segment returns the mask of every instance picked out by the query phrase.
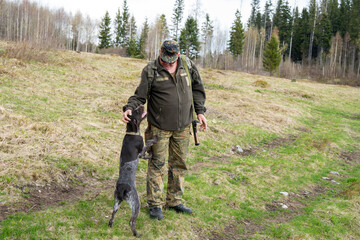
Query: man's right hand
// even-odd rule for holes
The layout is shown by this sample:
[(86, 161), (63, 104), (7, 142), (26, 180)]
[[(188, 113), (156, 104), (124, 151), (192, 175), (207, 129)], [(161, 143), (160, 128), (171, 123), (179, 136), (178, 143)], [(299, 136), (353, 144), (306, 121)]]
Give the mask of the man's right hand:
[(123, 113), (123, 117), (122, 121), (125, 123), (128, 123), (131, 119), (128, 117), (132, 115), (132, 110), (129, 109), (127, 110)]

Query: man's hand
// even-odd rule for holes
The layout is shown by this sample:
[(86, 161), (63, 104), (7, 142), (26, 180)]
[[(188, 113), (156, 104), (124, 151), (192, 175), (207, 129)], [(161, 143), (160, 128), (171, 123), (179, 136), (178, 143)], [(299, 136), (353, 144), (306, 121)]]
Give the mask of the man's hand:
[(200, 130), (206, 130), (207, 128), (207, 122), (205, 116), (203, 114), (199, 114), (198, 113), (197, 118), (200, 124)]
[(129, 109), (127, 110), (123, 113), (123, 119), (122, 120), (124, 123), (128, 123), (131, 119), (128, 117), (132, 115), (132, 111), (133, 110)]

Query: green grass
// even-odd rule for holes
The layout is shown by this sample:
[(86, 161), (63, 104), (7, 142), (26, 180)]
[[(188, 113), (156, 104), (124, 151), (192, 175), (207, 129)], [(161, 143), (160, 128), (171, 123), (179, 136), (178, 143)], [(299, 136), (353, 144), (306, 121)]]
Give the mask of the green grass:
[[(200, 146), (194, 146), (191, 139), (190, 152), (187, 162), (189, 170), (185, 178), (185, 193), (183, 197), (185, 204), (193, 209), (194, 216), (178, 214), (170, 210), (164, 210), (165, 218), (161, 221), (155, 221), (149, 218), (146, 203), (146, 181), (147, 161), (141, 160), (138, 168), (137, 185), (142, 206), (136, 227), (145, 239), (225, 239), (230, 236), (237, 239), (360, 239), (359, 213), (360, 177), (359, 159), (346, 160), (343, 156), (358, 156), (360, 147), (359, 89), (339, 86), (324, 85), (306, 82), (256, 76), (243, 73), (227, 72), (206, 69), (201, 72), (208, 95), (207, 105), (209, 129), (205, 132), (200, 132)], [(3, 116), (0, 120), (0, 159), (0, 204), (15, 207), (25, 203), (31, 196), (29, 187), (23, 192), (18, 187), (26, 187), (30, 184), (70, 184), (74, 186), (96, 186), (100, 194), (89, 189), (79, 200), (64, 199), (39, 211), (11, 215), (0, 223), (0, 239), (134, 239), (129, 226), (131, 212), (127, 203), (123, 203), (116, 217), (113, 229), (107, 226), (112, 210), (114, 189), (103, 185), (112, 181), (115, 185), (124, 126), (121, 122), (122, 113), (121, 109), (138, 84), (138, 76), (147, 62), (109, 56), (56, 52), (59, 62), (48, 64), (34, 62), (26, 63), (26, 67), (13, 68), (11, 60), (5, 60), (5, 70), (13, 74), (12, 78), (5, 74), (0, 75), (0, 112)], [(238, 144), (245, 150), (252, 150), (252, 155), (244, 156), (233, 150)], [(252, 85), (256, 79), (270, 83), (265, 90)], [(288, 205), (290, 209), (281, 209), (280, 202)], [(339, 183), (323, 180), (326, 176)], [(339, 172), (340, 176), (330, 174), (331, 170)], [(290, 192), (289, 198), (279, 192)]]

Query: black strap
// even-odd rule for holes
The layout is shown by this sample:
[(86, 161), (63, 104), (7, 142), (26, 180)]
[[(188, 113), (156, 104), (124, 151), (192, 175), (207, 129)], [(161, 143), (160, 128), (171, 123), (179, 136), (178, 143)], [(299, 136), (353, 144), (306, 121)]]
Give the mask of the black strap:
[(150, 62), (147, 67), (148, 77), (148, 85), (147, 100), (151, 99), (150, 98), (150, 94), (152, 85), (155, 75), (155, 74), (157, 70), (156, 64), (156, 60), (154, 60)]

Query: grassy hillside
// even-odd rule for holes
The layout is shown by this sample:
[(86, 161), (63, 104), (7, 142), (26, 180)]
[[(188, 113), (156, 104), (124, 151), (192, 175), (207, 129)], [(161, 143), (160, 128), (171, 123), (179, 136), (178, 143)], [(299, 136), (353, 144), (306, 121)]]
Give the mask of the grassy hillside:
[[(206, 88), (209, 130), (200, 133), (201, 146), (196, 147), (191, 143), (185, 187), (184, 203), (195, 211), (194, 216), (180, 215), (165, 209), (165, 220), (155, 221), (149, 218), (146, 203), (146, 160), (141, 160), (137, 174), (137, 183), (142, 205), (137, 229), (143, 235), (142, 239), (360, 239), (360, 89), (344, 86), (325, 85), (304, 80), (294, 81), (235, 72), (209, 69), (201, 69), (201, 75)], [(112, 210), (115, 183), (118, 176), (119, 157), (125, 126), (121, 121), (122, 107), (137, 86), (142, 68), (146, 65), (146, 61), (111, 56), (59, 51), (40, 51), (0, 42), (0, 239), (133, 239), (128, 223), (132, 214), (127, 204), (123, 202), (112, 229), (106, 227)]]

